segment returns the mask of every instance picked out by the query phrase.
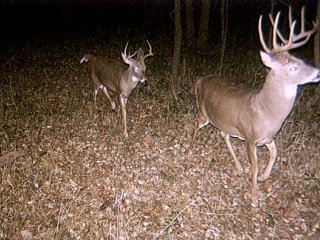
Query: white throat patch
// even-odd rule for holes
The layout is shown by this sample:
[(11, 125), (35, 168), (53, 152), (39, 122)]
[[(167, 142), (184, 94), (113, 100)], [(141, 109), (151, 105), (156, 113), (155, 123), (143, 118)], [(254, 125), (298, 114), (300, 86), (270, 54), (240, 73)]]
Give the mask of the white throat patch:
[(293, 84), (285, 86), (284, 93), (285, 91), (285, 95), (288, 99), (295, 98), (297, 93), (297, 85)]
[(137, 77), (133, 76), (132, 79), (133, 82), (138, 82), (139, 80)]

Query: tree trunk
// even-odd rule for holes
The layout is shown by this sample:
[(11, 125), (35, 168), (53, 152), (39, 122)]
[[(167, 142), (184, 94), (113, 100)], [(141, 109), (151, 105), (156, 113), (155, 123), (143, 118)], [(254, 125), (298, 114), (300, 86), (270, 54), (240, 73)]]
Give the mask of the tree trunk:
[(186, 23), (187, 27), (186, 31), (187, 37), (187, 41), (188, 47), (193, 47), (194, 43), (194, 27), (193, 10), (193, 0), (185, 0), (186, 8)]
[(172, 69), (172, 73), (173, 79), (176, 79), (178, 75), (179, 65), (180, 60), (181, 42), (182, 35), (181, 22), (181, 11), (180, 0), (175, 0), (175, 40), (174, 51)]
[(221, 77), (222, 67), (223, 62), (225, 53), (226, 42), (227, 36), (228, 18), (228, 0), (222, 0), (221, 9), (221, 54), (219, 70), (219, 77)]
[(208, 32), (208, 28), (210, 16), (210, 5), (211, 1), (209, 0), (202, 0), (202, 8), (201, 12), (200, 23), (198, 39), (198, 47), (199, 49), (204, 48), (207, 40)]
[[(315, 34), (314, 41), (314, 55), (315, 63), (318, 69), (319, 67), (320, 69), (320, 48), (320, 25), (318, 25), (318, 30)], [(318, 0), (317, 9), (317, 14), (316, 21), (320, 22), (320, 4)]]
[[(315, 64), (317, 68), (320, 68), (320, 46), (320, 25), (318, 25), (318, 30), (315, 34), (314, 39), (314, 58)], [(306, 106), (307, 106), (307, 109), (312, 106), (316, 104), (319, 101), (320, 97), (320, 85), (318, 85), (315, 90), (315, 92), (312, 98), (309, 99)], [(317, 11), (316, 22), (319, 22), (320, 20), (320, 4), (318, 0), (317, 7)]]

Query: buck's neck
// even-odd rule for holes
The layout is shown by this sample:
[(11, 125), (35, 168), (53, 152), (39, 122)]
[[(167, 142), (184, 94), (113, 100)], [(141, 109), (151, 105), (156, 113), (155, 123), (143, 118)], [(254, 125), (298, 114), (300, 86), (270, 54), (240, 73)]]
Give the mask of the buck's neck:
[(134, 68), (130, 67), (128, 69), (124, 71), (122, 75), (121, 86), (122, 91), (123, 95), (129, 95), (132, 90), (136, 87), (139, 81), (140, 80), (135, 77), (133, 73), (133, 69)]
[(289, 114), (293, 106), (297, 93), (297, 84), (288, 84), (285, 80), (280, 78), (276, 76), (272, 69), (267, 76), (265, 83), (261, 91), (258, 93), (259, 103), (263, 105), (263, 109), (267, 112), (268, 116), (272, 118), (276, 121), (281, 121), (281, 124)]

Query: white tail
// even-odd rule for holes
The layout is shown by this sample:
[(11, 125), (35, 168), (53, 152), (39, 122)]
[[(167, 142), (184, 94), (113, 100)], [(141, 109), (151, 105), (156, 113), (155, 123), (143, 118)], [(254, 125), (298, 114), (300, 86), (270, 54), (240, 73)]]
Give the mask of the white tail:
[[(209, 123), (213, 124), (220, 132), (235, 162), (236, 167), (239, 171), (243, 171), (241, 165), (234, 151), (229, 138), (236, 137), (246, 142), (246, 146), (252, 169), (252, 199), (255, 206), (258, 204), (257, 181), (264, 181), (268, 179), (277, 156), (277, 149), (274, 141), (274, 137), (277, 133), (290, 112), (293, 106), (296, 97), (298, 85), (313, 82), (318, 82), (320, 79), (320, 71), (306, 64), (301, 60), (289, 54), (287, 51), (301, 46), (306, 43), (309, 38), (316, 30), (317, 24), (314, 24), (314, 28), (309, 31), (305, 31), (304, 22), (304, 8), (302, 8), (301, 31), (297, 36), (295, 32), (296, 21), (290, 24), (290, 35), (287, 40), (281, 35), (277, 27), (278, 25), (280, 13), (276, 14), (275, 22), (271, 16), (270, 17), (273, 27), (273, 48), (269, 49), (264, 42), (262, 30), (262, 16), (260, 16), (259, 25), (259, 34), (261, 43), (265, 51), (260, 52), (262, 62), (271, 69), (266, 78), (263, 88), (259, 91), (252, 89), (244, 89), (231, 86), (224, 81), (218, 79), (211, 75), (199, 78), (195, 84), (195, 93), (198, 110), (197, 120), (195, 126), (193, 137), (189, 150), (190, 154), (198, 130)], [(270, 158), (267, 166), (263, 174), (258, 177), (258, 170), (256, 148), (265, 144), (270, 153)], [(282, 41), (282, 45), (277, 43), (278, 37)]]
[[(118, 96), (122, 112), (124, 129), (124, 136), (127, 137), (126, 108), (128, 98), (132, 90), (136, 87), (139, 82), (144, 83), (146, 79), (145, 73), (146, 69), (145, 60), (148, 57), (153, 56), (152, 48), (149, 42), (147, 41), (149, 48), (149, 53), (145, 55), (141, 47), (136, 52), (131, 55), (127, 53), (128, 42), (126, 45), (123, 53), (122, 54), (122, 58), (125, 63), (129, 65), (128, 70), (120, 63), (114, 60), (99, 56), (94, 56), (90, 54), (86, 54), (80, 61), (79, 63), (88, 62), (88, 71), (92, 79), (94, 87), (94, 105), (96, 108), (96, 100), (98, 92), (101, 89), (110, 101), (112, 109), (115, 109), (115, 102), (111, 98), (108, 92), (108, 90), (115, 92)], [(137, 58), (134, 58), (135, 54)]]

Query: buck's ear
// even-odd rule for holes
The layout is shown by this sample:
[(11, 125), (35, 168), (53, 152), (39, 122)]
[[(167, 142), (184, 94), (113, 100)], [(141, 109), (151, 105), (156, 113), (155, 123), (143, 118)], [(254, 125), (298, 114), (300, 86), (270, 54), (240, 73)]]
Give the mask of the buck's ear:
[(140, 60), (144, 60), (144, 50), (143, 52), (142, 48), (139, 48), (137, 52), (137, 59)]
[(273, 68), (275, 66), (276, 62), (271, 55), (263, 51), (260, 51), (260, 53), (261, 59), (264, 65), (270, 68)]

